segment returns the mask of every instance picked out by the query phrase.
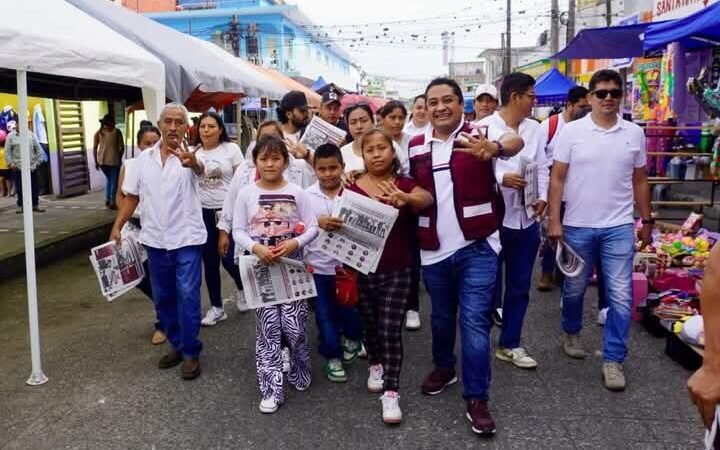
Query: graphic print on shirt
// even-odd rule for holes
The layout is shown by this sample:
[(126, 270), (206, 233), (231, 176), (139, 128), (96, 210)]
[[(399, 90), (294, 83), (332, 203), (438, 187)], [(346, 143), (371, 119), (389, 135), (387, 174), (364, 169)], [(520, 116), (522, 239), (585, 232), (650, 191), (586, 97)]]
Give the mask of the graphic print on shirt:
[(204, 162), (206, 169), (206, 176), (200, 179), (200, 183), (202, 188), (207, 188), (211, 189), (217, 187), (223, 183), (223, 170), (221, 162), (213, 159), (209, 159)]
[[(286, 194), (260, 194), (258, 201), (258, 209), (250, 218), (248, 232), (254, 241), (269, 247), (274, 247), (287, 240), (293, 239), (304, 231), (304, 226), (301, 221), (295, 196)], [(289, 257), (298, 259), (298, 252), (297, 252)]]

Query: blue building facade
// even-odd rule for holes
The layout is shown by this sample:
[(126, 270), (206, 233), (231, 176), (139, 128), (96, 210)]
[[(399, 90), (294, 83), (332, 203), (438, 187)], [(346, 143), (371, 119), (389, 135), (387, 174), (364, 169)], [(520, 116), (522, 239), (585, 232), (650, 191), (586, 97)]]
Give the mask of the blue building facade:
[(177, 30), (214, 43), (243, 58), (265, 67), (276, 69), (289, 76), (307, 78), (313, 80), (320, 76), (343, 87), (355, 90), (360, 78), (359, 71), (345, 50), (336, 45), (320, 42), (312, 36), (313, 24), (296, 6), (283, 4), (273, 0), (178, 0), (178, 11), (146, 14), (150, 18)]

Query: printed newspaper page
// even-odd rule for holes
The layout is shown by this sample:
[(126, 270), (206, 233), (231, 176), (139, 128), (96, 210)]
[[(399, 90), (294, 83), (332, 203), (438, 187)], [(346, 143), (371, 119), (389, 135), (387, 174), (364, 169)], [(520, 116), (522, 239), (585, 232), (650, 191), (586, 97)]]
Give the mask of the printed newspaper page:
[(313, 116), (313, 117), (302, 136), (300, 142), (309, 148), (313, 150), (326, 143), (332, 143), (339, 146), (344, 140), (346, 136), (346, 132), (339, 128), (334, 126), (317, 116)]
[(317, 293), (313, 276), (307, 271), (303, 262), (282, 257), (279, 263), (272, 265), (264, 265), (255, 255), (245, 255), (238, 258), (238, 264), (247, 303), (250, 309), (280, 304), (315, 297)]
[(133, 236), (127, 236), (122, 238), (121, 247), (114, 242), (109, 242), (96, 247), (91, 250), (90, 259), (99, 281), (102, 294), (108, 301), (113, 301), (139, 284), (145, 275), (142, 262), (144, 250)]
[(522, 156), (519, 163), (519, 174), (521, 174), (526, 181), (526, 185), (515, 198), (515, 207), (521, 207), (525, 209), (528, 218), (534, 218), (535, 212), (532, 206), (533, 206), (539, 198), (538, 173), (538, 164), (526, 157)]
[(376, 270), (387, 239), (398, 215), (397, 209), (346, 189), (335, 205), (333, 216), (341, 218), (344, 222), (343, 228), (338, 231), (331, 232), (321, 231), (318, 237), (319, 247), (321, 251), (364, 274), (372, 273)]

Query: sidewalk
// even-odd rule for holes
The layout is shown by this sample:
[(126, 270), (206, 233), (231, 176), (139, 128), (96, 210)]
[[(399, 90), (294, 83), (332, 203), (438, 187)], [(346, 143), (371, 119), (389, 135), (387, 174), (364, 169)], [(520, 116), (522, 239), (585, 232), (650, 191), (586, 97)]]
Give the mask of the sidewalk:
[[(85, 195), (63, 199), (56, 199), (51, 196), (40, 197), (40, 206), (46, 213), (34, 213), (36, 260), (39, 267), (57, 259), (96, 245), (106, 240), (112, 223), (115, 217), (115, 212), (104, 208), (104, 192), (92, 192)], [(0, 198), (0, 281), (25, 272), (23, 215), (16, 214), (15, 197)]]

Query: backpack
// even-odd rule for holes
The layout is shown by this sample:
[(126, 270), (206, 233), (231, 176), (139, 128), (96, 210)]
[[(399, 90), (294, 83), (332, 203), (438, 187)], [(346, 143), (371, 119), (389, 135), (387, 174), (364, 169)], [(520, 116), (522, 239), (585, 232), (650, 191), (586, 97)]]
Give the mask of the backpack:
[(548, 138), (546, 144), (547, 146), (551, 142), (557, 130), (559, 122), (559, 114), (555, 114), (549, 117), (549, 127)]

